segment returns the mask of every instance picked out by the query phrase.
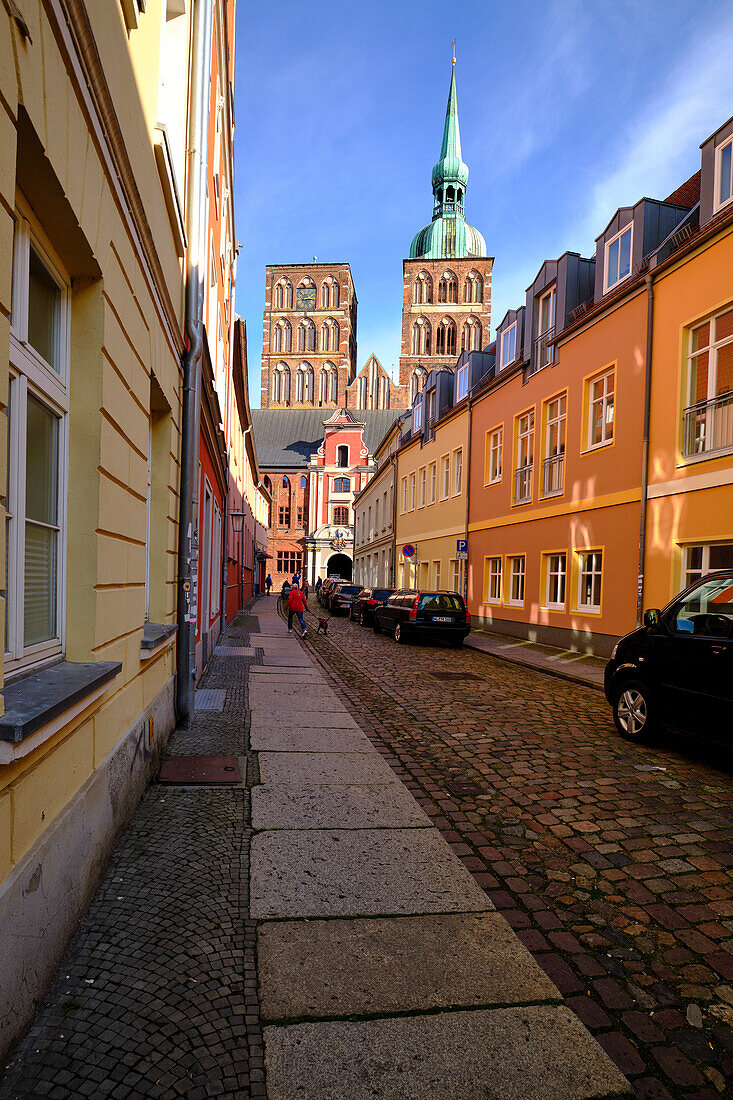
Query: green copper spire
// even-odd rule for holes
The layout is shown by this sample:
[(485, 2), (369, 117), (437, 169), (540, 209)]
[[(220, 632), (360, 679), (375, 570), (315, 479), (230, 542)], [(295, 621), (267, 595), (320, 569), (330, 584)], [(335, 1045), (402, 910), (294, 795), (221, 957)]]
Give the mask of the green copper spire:
[(483, 237), (479, 231), (464, 221), (464, 200), (469, 170), (462, 158), (460, 131), (458, 117), (454, 57), (446, 112), (440, 158), (432, 169), (432, 186), (434, 197), (433, 222), (420, 231), (413, 240), (410, 250), (410, 258), (425, 256), (429, 258), (476, 256), (486, 256), (486, 245)]

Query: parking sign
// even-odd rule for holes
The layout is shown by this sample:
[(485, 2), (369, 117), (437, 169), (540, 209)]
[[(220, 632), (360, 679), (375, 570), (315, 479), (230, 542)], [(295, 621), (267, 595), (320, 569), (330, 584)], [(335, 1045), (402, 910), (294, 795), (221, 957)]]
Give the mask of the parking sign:
[(456, 546), (456, 553), (457, 559), (467, 559), (468, 555), (468, 539), (457, 539)]

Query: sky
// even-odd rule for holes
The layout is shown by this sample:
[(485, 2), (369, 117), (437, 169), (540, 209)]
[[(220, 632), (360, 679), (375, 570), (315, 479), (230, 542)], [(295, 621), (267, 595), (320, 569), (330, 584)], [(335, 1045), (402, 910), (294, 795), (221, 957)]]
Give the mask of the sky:
[(349, 261), (358, 299), (358, 370), (373, 352), (396, 378), (400, 354), (403, 259), (416, 232), (431, 220), (431, 169), (439, 155), (451, 69), (451, 41), (456, 38), (456, 74), (463, 157), (470, 169), (465, 205), (467, 220), (483, 233), (493, 262), (492, 335), (508, 308), (518, 308), (543, 261), (571, 250), (587, 256), (616, 209), (646, 196), (663, 198), (699, 168), (699, 144), (733, 114), (733, 4), (728, 0), (516, 0), (512, 4), (486, 0), (369, 0), (365, 3), (238, 0), (235, 91), (235, 220), (239, 244), (235, 308), (247, 322), (251, 405), (258, 408), (266, 264)]

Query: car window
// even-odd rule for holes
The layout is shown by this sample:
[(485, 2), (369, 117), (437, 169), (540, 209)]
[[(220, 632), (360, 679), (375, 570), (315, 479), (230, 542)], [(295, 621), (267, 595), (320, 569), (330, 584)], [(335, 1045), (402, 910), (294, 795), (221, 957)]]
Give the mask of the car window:
[(355, 585), (342, 584), (338, 586), (339, 594), (351, 594), (351, 595), (359, 593), (362, 591), (359, 585)]
[(375, 598), (384, 600), (388, 598), (391, 594), (391, 590), (387, 589), (372, 589), (369, 594)]
[(458, 611), (463, 610), (463, 605), (460, 597), (450, 594), (437, 593), (433, 594), (425, 594), (420, 597), (419, 610), (436, 611)]
[(707, 579), (686, 595), (673, 611), (669, 622), (670, 628), (676, 634), (701, 635), (711, 637), (733, 638), (733, 575)]

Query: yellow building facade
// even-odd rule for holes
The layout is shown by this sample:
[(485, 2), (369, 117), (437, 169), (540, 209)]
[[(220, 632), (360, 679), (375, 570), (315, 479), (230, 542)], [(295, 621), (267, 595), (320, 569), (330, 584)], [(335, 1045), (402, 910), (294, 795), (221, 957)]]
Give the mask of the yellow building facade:
[(24, 0), (21, 13), (12, 5), (0, 9), (0, 404), (0, 456), (8, 566), (2, 603), (5, 637), (0, 744), (0, 924), (3, 930), (3, 1011), (0, 1015), (0, 1052), (23, 1029), (98, 881), (107, 854), (142, 793), (173, 722), (180, 429), (180, 368), (184, 342), (183, 229), (190, 5), (130, 0)]
[[(452, 408), (456, 380), (452, 371), (435, 371), (428, 376), (424, 388), (413, 405), (410, 437), (397, 453), (396, 486), (396, 558), (397, 568), (396, 587), (454, 591), (465, 594), (465, 561), (458, 556), (457, 542), (467, 538), (467, 483), (466, 464), (469, 447), (469, 413), (467, 400), (461, 401)], [(411, 558), (404, 554), (404, 546), (415, 547), (415, 554)]]

